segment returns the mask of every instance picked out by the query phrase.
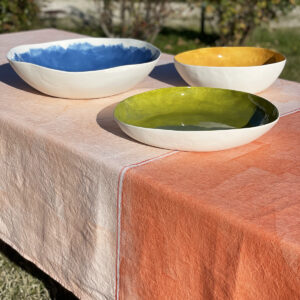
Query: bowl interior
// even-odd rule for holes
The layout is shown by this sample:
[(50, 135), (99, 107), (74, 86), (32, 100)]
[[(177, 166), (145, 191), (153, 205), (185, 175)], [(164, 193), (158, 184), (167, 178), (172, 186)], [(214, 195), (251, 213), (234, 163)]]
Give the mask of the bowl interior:
[(73, 72), (77, 72), (101, 70), (120, 66), (145, 63), (156, 60), (159, 56), (159, 51), (151, 50), (146, 44), (137, 46), (130, 45), (126, 45), (126, 42), (111, 45), (107, 44), (101, 44), (97, 45), (87, 42), (75, 42), (65, 46), (58, 43), (56, 46), (52, 44), (46, 47), (30, 47), (25, 50), (15, 51), (12, 56), (12, 60), (29, 63), (57, 70)]
[(214, 47), (210, 48), (203, 48), (184, 52), (179, 54), (175, 56), (175, 60), (181, 63), (189, 65), (204, 66), (227, 67), (239, 67), (258, 66), (270, 64), (279, 62), (285, 60), (285, 57), (281, 54), (271, 50), (262, 48), (250, 47)]
[(121, 122), (140, 127), (173, 130), (199, 131), (200, 130), (221, 130), (252, 127), (266, 124), (275, 121), (279, 116), (277, 108), (270, 102), (258, 96), (246, 93), (230, 90), (199, 87), (184, 87), (176, 88), (174, 87), (155, 90), (133, 96), (119, 103), (115, 110), (115, 118)]

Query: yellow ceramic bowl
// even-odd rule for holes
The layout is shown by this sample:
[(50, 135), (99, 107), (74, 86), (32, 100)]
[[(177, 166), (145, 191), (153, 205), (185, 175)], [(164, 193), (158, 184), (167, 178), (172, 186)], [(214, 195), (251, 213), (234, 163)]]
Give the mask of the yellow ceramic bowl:
[(212, 48), (203, 48), (185, 52), (176, 55), (174, 59), (176, 68), (185, 81), (192, 86), (203, 86), (239, 90), (252, 93), (259, 92), (269, 87), (278, 77), (282, 71), (286, 61), (285, 57), (281, 54), (272, 50), (262, 48), (250, 47), (214, 47)]

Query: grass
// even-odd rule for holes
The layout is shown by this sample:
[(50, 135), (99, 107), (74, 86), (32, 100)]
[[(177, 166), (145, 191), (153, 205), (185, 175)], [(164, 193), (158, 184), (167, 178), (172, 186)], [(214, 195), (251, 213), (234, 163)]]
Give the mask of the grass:
[(0, 300), (7, 300), (57, 300), (61, 299), (66, 300), (78, 300), (75, 296), (63, 288), (58, 283), (36, 267), (36, 266), (23, 258), (15, 251), (10, 247), (0, 240)]
[[(5, 300), (24, 299), (28, 300), (41, 299), (53, 300), (57, 299), (72, 300), (78, 299), (67, 291), (56, 282), (32, 264), (24, 259), (12, 249), (0, 241), (0, 299)], [(245, 45), (264, 47), (274, 49), (284, 54), (287, 58), (287, 64), (281, 76), (283, 78), (300, 82), (300, 38), (300, 27), (295, 28), (287, 28), (275, 29), (259, 28), (252, 34)], [(174, 54), (188, 50), (207, 46), (214, 43), (214, 36), (210, 36), (204, 40), (199, 38), (199, 34), (196, 31), (184, 29), (177, 29), (165, 28), (158, 37), (155, 43), (163, 52)], [(92, 30), (84, 28), (80, 28), (80, 33), (95, 36), (99, 35), (97, 30)]]
[(13, 299), (50, 299), (49, 293), (44, 284), (37, 278), (32, 276), (20, 267), (7, 258), (4, 254), (0, 253), (0, 299), (6, 300)]

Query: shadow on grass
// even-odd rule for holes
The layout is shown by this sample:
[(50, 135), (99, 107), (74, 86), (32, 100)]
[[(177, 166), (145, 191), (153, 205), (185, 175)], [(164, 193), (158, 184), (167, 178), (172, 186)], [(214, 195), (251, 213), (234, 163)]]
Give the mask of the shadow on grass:
[(41, 281), (42, 281), (49, 293), (52, 300), (64, 299), (65, 300), (79, 300), (73, 294), (64, 288), (57, 282), (45, 273), (38, 268), (32, 263), (24, 258), (17, 252), (12, 248), (6, 244), (0, 239), (0, 252), (15, 264), (34, 277)]

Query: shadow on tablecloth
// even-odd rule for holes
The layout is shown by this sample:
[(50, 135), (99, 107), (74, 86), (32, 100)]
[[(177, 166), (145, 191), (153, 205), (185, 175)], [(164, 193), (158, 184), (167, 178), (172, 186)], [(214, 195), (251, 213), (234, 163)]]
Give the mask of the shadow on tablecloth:
[(114, 120), (113, 113), (115, 108), (118, 103), (114, 103), (106, 107), (99, 112), (97, 116), (96, 120), (99, 126), (103, 129), (119, 137), (132, 141), (137, 142), (131, 138), (121, 131), (120, 127), (117, 124)]
[(96, 120), (99, 126), (103, 129), (117, 136), (127, 140), (131, 142), (136, 143), (141, 145), (145, 145), (144, 144), (136, 140), (135, 140), (128, 136), (124, 133), (123, 132), (115, 121), (113, 115), (114, 110), (116, 106), (119, 103), (115, 103), (106, 107), (98, 113)]
[(18, 89), (38, 95), (42, 95), (41, 93), (34, 89), (21, 79), (12, 68), (9, 63), (5, 63), (5, 64), (0, 65), (0, 82), (4, 82), (3, 83), (12, 87)]
[(156, 66), (149, 76), (155, 79), (163, 82), (170, 85), (175, 86), (181, 87), (183, 86), (187, 86), (187, 84), (181, 77), (177, 71), (173, 63), (167, 63), (169, 64), (165, 64)]

